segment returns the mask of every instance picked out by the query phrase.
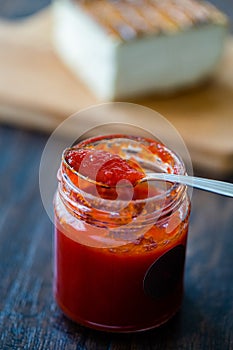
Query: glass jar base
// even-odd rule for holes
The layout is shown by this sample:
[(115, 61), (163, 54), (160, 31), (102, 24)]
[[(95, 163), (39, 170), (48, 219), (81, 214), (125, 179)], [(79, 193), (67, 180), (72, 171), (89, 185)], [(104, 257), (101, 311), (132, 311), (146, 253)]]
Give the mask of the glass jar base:
[(56, 298), (56, 300), (57, 304), (66, 317), (72, 321), (82, 326), (93, 329), (93, 330), (102, 331), (113, 333), (135, 333), (148, 331), (159, 327), (166, 323), (172, 318), (173, 318), (180, 309), (180, 305), (170, 313), (165, 315), (159, 319), (149, 323), (149, 324), (136, 325), (122, 326), (118, 326), (102, 324), (93, 322), (79, 318), (78, 317), (73, 315), (63, 304)]

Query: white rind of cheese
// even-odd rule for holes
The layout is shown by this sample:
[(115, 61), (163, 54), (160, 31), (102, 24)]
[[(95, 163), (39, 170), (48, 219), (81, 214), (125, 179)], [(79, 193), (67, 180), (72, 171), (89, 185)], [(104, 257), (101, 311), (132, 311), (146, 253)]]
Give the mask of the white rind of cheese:
[(56, 51), (68, 67), (89, 86), (90, 90), (99, 98), (105, 100), (113, 100), (142, 95), (149, 93), (162, 93), (194, 85), (206, 78), (213, 72), (221, 56), (227, 31), (226, 26), (210, 23), (192, 27), (185, 30), (181, 30), (174, 33), (144, 36), (140, 38), (123, 42), (109, 35), (89, 16), (81, 8), (68, 1), (60, 0), (54, 2), (53, 7), (54, 23), (53, 40)]

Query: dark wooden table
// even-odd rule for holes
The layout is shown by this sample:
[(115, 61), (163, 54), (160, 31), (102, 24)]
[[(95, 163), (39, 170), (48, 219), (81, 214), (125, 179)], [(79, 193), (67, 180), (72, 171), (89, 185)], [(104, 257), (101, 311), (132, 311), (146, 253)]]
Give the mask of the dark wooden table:
[[(41, 202), (38, 181), (38, 173), (41, 154), (47, 139), (46, 135), (1, 125), (0, 130), (0, 285), (0, 349), (36, 349), (40, 350), (57, 349), (102, 349), (106, 350), (129, 349), (148, 349), (161, 350), (188, 349), (227, 350), (233, 349), (233, 199), (195, 190), (192, 199), (192, 209), (185, 274), (185, 295), (181, 311), (167, 324), (156, 330), (139, 334), (117, 335), (89, 330), (70, 321), (62, 314), (54, 302), (52, 290), (52, 250), (53, 228)], [(20, 0), (16, 6), (22, 5), (21, 12), (14, 8), (16, 1), (0, 0), (0, 8), (5, 16), (15, 17), (31, 12), (32, 2)], [(232, 11), (233, 4), (226, 0), (221, 2), (221, 6)], [(34, 2), (34, 8), (44, 5), (47, 1)]]

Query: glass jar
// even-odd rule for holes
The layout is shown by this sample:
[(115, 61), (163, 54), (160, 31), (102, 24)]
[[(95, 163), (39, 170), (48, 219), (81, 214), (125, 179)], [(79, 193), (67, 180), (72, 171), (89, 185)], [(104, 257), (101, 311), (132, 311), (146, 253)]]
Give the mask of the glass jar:
[[(120, 193), (117, 199), (109, 197), (99, 191), (99, 185), (77, 173), (67, 164), (64, 153), (58, 175), (58, 189), (54, 198), (55, 218), (55, 259), (54, 290), (56, 301), (65, 314), (79, 324), (101, 330), (120, 332), (129, 332), (147, 330), (161, 325), (173, 316), (181, 306), (183, 293), (183, 277), (190, 206), (190, 201), (185, 186), (162, 181), (158, 181), (131, 189), (132, 197), (122, 198)], [(157, 141), (144, 138), (122, 135), (111, 135), (86, 140), (76, 145), (76, 148), (99, 149), (119, 154), (123, 158), (136, 162), (147, 172), (156, 171), (180, 174), (185, 174), (185, 168), (181, 159), (173, 152)]]

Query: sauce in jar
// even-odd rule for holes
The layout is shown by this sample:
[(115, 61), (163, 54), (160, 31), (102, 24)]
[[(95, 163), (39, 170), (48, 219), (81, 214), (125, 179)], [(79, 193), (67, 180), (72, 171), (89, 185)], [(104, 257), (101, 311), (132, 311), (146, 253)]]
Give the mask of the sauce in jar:
[[(57, 303), (67, 316), (80, 324), (101, 330), (121, 332), (130, 332), (151, 329), (167, 321), (180, 307), (183, 294), (183, 276), (190, 207), (190, 203), (185, 186), (161, 181), (136, 185), (138, 181), (146, 172), (159, 171), (181, 174), (185, 173), (184, 165), (178, 156), (157, 141), (139, 137), (120, 135), (111, 135), (86, 140), (65, 151), (58, 174), (59, 183), (54, 202), (55, 212), (55, 264), (54, 289)], [(116, 186), (122, 181), (127, 181), (126, 185)]]

